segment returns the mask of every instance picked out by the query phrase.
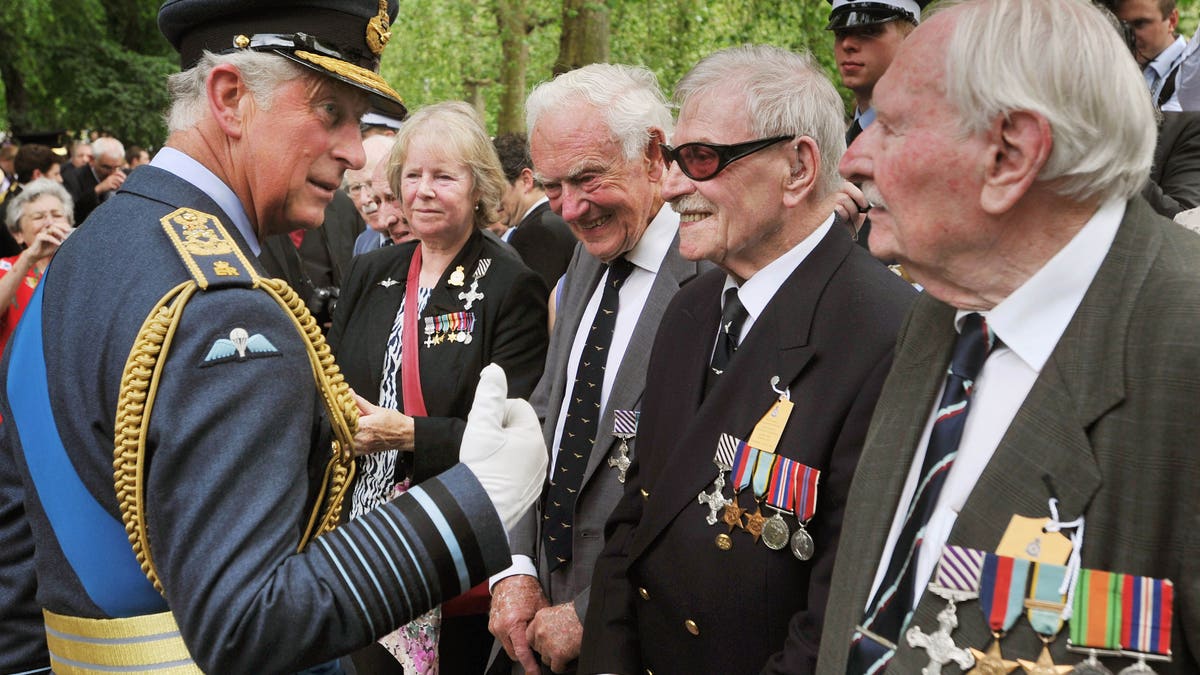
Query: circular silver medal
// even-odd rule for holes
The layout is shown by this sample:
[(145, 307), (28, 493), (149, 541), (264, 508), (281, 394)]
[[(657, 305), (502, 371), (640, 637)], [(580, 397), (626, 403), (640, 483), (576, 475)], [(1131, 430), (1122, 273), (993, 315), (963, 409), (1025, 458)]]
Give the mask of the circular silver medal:
[(1146, 663), (1144, 659), (1139, 659), (1139, 661), (1119, 671), (1118, 675), (1154, 675), (1155, 671)]
[(779, 513), (776, 513), (764, 523), (762, 538), (765, 545), (772, 550), (780, 550), (787, 546), (790, 532), (786, 523)]
[(1071, 672), (1075, 675), (1113, 675), (1111, 670), (1107, 669), (1104, 665), (1097, 661), (1085, 661), (1076, 665)]
[(471, 343), (473, 338), (472, 337), (471, 333), (465, 333), (465, 336), (463, 341), (466, 345), (467, 344)]
[(802, 561), (807, 561), (811, 559), (814, 553), (814, 544), (813, 540), (804, 527), (801, 525), (791, 537), (790, 547), (793, 554), (796, 558)]

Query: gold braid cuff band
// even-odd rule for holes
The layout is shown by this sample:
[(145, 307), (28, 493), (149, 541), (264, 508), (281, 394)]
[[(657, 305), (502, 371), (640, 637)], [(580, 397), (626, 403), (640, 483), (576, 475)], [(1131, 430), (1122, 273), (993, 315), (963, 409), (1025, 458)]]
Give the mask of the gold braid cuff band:
[(47, 641), (53, 672), (62, 675), (95, 675), (134, 671), (159, 675), (197, 675), (202, 672), (193, 662), (173, 617), (170, 612), (122, 619), (93, 619), (65, 616), (43, 610)]
[[(324, 473), (320, 499), (309, 516), (307, 526), (296, 550), (301, 551), (313, 538), (333, 529), (340, 519), (343, 503), (354, 474), (353, 437), (358, 421), (358, 410), (317, 324), (297, 294), (282, 280), (260, 278), (216, 217), (189, 209), (179, 209), (160, 221), (194, 279), (170, 289), (151, 311), (138, 333), (122, 374), (115, 425), (114, 484), (122, 519), (133, 550), (144, 574), (160, 593), (164, 592), (150, 553), (145, 496), (146, 441), (152, 410), (166, 358), (186, 304), (199, 289), (206, 288), (218, 277), (238, 277), (247, 281), (250, 287), (266, 292), (285, 311), (302, 337), (312, 366), (315, 385), (322, 398), (333, 432), (331, 456)], [(204, 278), (210, 268), (216, 277)]]

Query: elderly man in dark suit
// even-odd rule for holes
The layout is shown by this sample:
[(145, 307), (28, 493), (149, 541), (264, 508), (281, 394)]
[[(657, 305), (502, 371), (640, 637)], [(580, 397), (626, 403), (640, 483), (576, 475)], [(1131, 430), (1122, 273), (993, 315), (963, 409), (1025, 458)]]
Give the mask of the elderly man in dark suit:
[[(861, 181), (873, 207), (872, 249), (896, 257), (925, 289), (906, 321), (849, 497), (837, 561), (818, 668), (827, 673), (913, 673), (930, 663), (946, 672), (1010, 672), (1020, 660), (1031, 673), (1063, 672), (1085, 657), (1068, 655), (1067, 643), (1129, 653), (1167, 651), (1167, 644), (1147, 645), (1084, 628), (1104, 618), (1151, 633), (1175, 610), (1169, 634), (1173, 663), (1153, 666), (1159, 672), (1197, 672), (1200, 649), (1200, 541), (1196, 536), (1197, 452), (1200, 345), (1200, 239), (1154, 213), (1138, 194), (1149, 172), (1154, 146), (1153, 106), (1137, 67), (1104, 15), (1085, 0), (974, 0), (949, 4), (915, 30), (876, 89), (877, 123), (865, 131), (842, 160), (842, 174)], [(1160, 603), (1153, 621), (1132, 613), (1135, 593), (1097, 594), (1078, 569), (1144, 577), (1139, 589), (1174, 580), (1175, 602)], [(997, 554), (993, 568), (1037, 565), (1028, 584), (970, 562), (981, 554)], [(1018, 601), (1014, 613), (980, 611), (997, 587)], [(1055, 558), (1042, 524), (1070, 539)], [(1100, 656), (1113, 673), (1131, 659)], [(1032, 531), (1014, 516), (1035, 519)], [(1105, 609), (1125, 606), (1123, 618)]]
[(91, 146), (95, 154), (93, 162), (69, 169), (63, 173), (63, 182), (75, 201), (75, 223), (82, 224), (94, 209), (120, 188), (126, 178), (126, 174), (122, 167), (125, 160), (125, 150), (120, 141), (110, 137), (104, 137), (93, 142)]
[[(915, 291), (859, 247), (833, 219), (843, 185), (835, 167), (845, 147), (839, 95), (811, 57), (772, 47), (752, 46), (725, 50), (706, 57), (681, 80), (674, 95), (681, 111), (671, 147), (663, 146), (670, 167), (662, 193), (681, 217), (680, 251), (686, 259), (707, 259), (719, 266), (679, 292), (665, 312), (649, 363), (638, 455), (628, 475), (625, 493), (606, 528), (607, 541), (596, 567), (580, 665), (581, 672), (812, 673), (845, 499), (878, 392), (891, 362), (894, 337)], [(713, 466), (723, 435), (749, 442), (738, 455), (747, 459), (726, 486), (726, 467)], [(767, 488), (777, 480), (799, 489), (820, 486), (815, 497), (797, 506), (793, 489), (781, 488), (773, 499)]]
[(664, 308), (678, 289), (701, 271), (697, 263), (682, 260), (677, 250), (678, 217), (659, 195), (665, 169), (660, 147), (671, 127), (671, 116), (654, 74), (642, 68), (594, 63), (537, 86), (525, 103), (531, 152), (538, 181), (544, 186), (551, 205), (580, 240), (559, 295), (561, 308), (551, 338), (545, 372), (531, 401), (544, 419), (545, 437), (552, 450), (552, 474), (542, 507), (530, 512), (511, 535), (515, 566), (494, 582), (491, 628), (508, 655), (536, 673), (538, 666), (530, 646), (558, 673), (572, 667), (580, 649), (594, 562), (602, 544), (602, 527), (620, 496), (628, 458), (637, 446), (633, 419), (641, 405), (649, 351)]

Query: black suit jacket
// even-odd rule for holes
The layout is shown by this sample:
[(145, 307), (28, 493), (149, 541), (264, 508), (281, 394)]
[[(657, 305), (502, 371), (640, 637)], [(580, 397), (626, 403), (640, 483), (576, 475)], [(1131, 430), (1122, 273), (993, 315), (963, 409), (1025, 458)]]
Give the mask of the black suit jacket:
[[(727, 369), (706, 398), (702, 392), (720, 317), (720, 300), (725, 273), (713, 270), (680, 290), (665, 313), (650, 360), (638, 439), (639, 451), (626, 483), (626, 491), (608, 523), (606, 545), (596, 566), (580, 664), (580, 672), (747, 673), (760, 671), (812, 673), (846, 496), (879, 389), (890, 366), (896, 332), (915, 292), (852, 242), (843, 229), (832, 229), (781, 287), (754, 324)], [(806, 528), (815, 540), (815, 555), (808, 563), (797, 560), (788, 550), (772, 551), (740, 529), (732, 532), (733, 548), (722, 552), (713, 540), (728, 527), (704, 521), (709, 509), (696, 499), (702, 490), (709, 491), (718, 471), (712, 461), (721, 432), (745, 439), (778, 397), (770, 386), (773, 375), (789, 390), (795, 406), (776, 452), (822, 471), (816, 513)], [(752, 490), (739, 495), (741, 506), (751, 506)]]
[(526, 215), (508, 241), (530, 268), (540, 276), (545, 283), (547, 291), (555, 286), (560, 278), (565, 272), (571, 260), (577, 241), (565, 221), (551, 210), (548, 202), (543, 202)]
[(1163, 112), (1149, 181), (1141, 194), (1159, 214), (1172, 218), (1181, 211), (1200, 206), (1200, 112)]
[(62, 173), (63, 183), (74, 201), (75, 226), (81, 225), (90, 214), (99, 204), (99, 197), (94, 190), (99, 182), (94, 174), (91, 165), (85, 165), (80, 167), (64, 169)]
[[(480, 371), (492, 361), (503, 367), (507, 376), (510, 397), (528, 398), (542, 373), (548, 344), (546, 299), (539, 279), (510, 250), (475, 231), (433, 290), (421, 318), (463, 311), (474, 312), (475, 323), (470, 344), (447, 341), (431, 346), (424, 345), (423, 322), (418, 325), (422, 333), (419, 358), (422, 391), (429, 416), (415, 419), (414, 482), (419, 482), (456, 464), (466, 417), (474, 397)], [(377, 403), (387, 341), (406, 289), (409, 264), (418, 242), (409, 242), (353, 257), (328, 339), (347, 382), (358, 394)], [(480, 258), (493, 261), (477, 287), (486, 297), (473, 303), (471, 310), (465, 310), (465, 301), (457, 296), (470, 289), (472, 275)], [(462, 267), (467, 280), (462, 286), (450, 286), (449, 278), (458, 265)], [(397, 386), (397, 397), (403, 409), (402, 387)]]

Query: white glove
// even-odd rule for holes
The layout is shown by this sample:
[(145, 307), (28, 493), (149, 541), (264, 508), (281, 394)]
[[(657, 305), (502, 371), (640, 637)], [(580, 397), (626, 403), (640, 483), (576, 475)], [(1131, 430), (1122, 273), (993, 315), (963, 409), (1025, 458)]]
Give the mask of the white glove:
[(528, 402), (520, 399), (506, 399), (507, 387), (505, 374), (501, 367), (493, 363), (483, 369), (462, 440), (460, 459), (475, 475), (487, 493), (507, 529), (511, 529), (533, 504), (540, 494), (546, 476), (548, 456), (538, 418)]

